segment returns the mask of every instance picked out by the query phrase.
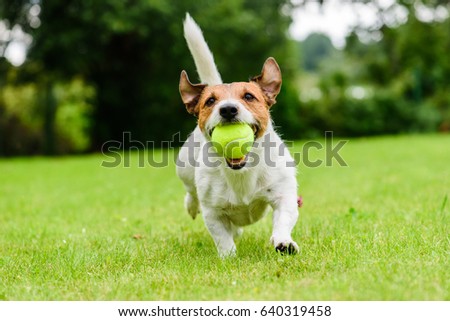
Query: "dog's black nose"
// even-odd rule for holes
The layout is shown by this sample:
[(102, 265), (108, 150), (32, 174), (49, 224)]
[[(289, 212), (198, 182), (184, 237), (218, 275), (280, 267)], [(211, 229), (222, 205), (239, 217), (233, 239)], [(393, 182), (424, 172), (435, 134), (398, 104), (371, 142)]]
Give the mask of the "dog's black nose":
[(236, 106), (231, 105), (227, 105), (220, 108), (219, 112), (222, 117), (228, 120), (230, 120), (234, 118), (238, 113), (238, 110)]

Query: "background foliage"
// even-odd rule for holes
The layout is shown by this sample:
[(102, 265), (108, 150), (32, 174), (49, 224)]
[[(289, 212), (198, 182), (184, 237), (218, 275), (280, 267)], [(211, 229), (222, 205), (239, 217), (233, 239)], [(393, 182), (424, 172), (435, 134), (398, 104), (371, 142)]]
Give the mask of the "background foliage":
[[(272, 113), (285, 138), (291, 139), (321, 135), (326, 130), (333, 130), (337, 135), (354, 136), (426, 131), (448, 131), (450, 127), (450, 61), (447, 54), (450, 50), (450, 19), (424, 21), (417, 18), (416, 9), (418, 1), (395, 1), (390, 8), (379, 8), (380, 21), (376, 26), (364, 27), (358, 26), (349, 37), (345, 48), (337, 51), (325, 35), (312, 35), (300, 44), (289, 38), (288, 29), (292, 21), (291, 15), (293, 7), (304, 5), (304, 1), (295, 1), (295, 5), (288, 0), (176, 1), (145, 0), (131, 1), (114, 0), (92, 1), (21, 0), (17, 1), (2, 1), (0, 5), (0, 54), (0, 155), (83, 152), (97, 150), (108, 140), (122, 140), (123, 132), (130, 131), (133, 140), (159, 142), (171, 139), (179, 130), (183, 139), (195, 124), (195, 119), (186, 113), (178, 95), (179, 72), (184, 68), (195, 80), (195, 68), (182, 35), (182, 20), (188, 10), (202, 27), (225, 82), (245, 80), (259, 72), (266, 57), (274, 55), (282, 68), (284, 79), (282, 91)], [(13, 41), (13, 31), (18, 33), (18, 25), (32, 40), (25, 63), (15, 67), (2, 57)], [(388, 18), (393, 5), (401, 7), (408, 12), (406, 21), (392, 25)], [(430, 9), (450, 10), (447, 1), (435, 1), (424, 3)], [(361, 33), (374, 36), (372, 41), (360, 41)]]

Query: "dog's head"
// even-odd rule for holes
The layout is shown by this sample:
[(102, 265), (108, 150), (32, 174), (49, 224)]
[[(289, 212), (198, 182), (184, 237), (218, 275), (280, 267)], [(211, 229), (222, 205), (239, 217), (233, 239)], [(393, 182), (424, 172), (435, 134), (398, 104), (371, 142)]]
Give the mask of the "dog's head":
[(274, 58), (268, 58), (265, 62), (260, 75), (252, 78), (249, 82), (237, 82), (210, 86), (203, 84), (192, 84), (189, 80), (186, 72), (182, 70), (179, 87), (182, 99), (189, 113), (194, 114), (198, 119), (198, 123), (199, 127), (206, 138), (210, 139), (212, 132), (216, 126), (224, 124), (237, 122), (242, 123), (246, 123), (252, 127), (255, 135), (255, 140), (263, 137), (270, 121), (270, 116), (269, 109), (276, 101), (276, 97), (280, 91), (282, 81), (280, 68)]

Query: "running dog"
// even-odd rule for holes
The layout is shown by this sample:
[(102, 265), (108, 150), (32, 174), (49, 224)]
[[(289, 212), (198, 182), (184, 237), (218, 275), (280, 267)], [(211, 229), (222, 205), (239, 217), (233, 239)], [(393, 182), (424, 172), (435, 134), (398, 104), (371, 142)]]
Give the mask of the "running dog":
[[(282, 81), (280, 68), (274, 58), (268, 58), (265, 62), (260, 75), (252, 78), (249, 82), (236, 82), (224, 84), (214, 62), (213, 56), (205, 41), (201, 30), (188, 13), (184, 22), (184, 34), (201, 80), (200, 84), (191, 83), (186, 72), (182, 70), (179, 85), (181, 97), (189, 113), (197, 117), (198, 124), (181, 149), (177, 161), (177, 174), (182, 181), (186, 190), (185, 207), (193, 219), (201, 212), (208, 230), (214, 240), (220, 258), (236, 255), (236, 248), (234, 239), (242, 233), (242, 228), (259, 220), (266, 215), (271, 207), (273, 210), (273, 229), (270, 241), (276, 250), (283, 253), (293, 254), (299, 251), (298, 244), (292, 240), (291, 233), (298, 219), (296, 169), (290, 153), (274, 129), (269, 110), (275, 103), (281, 87)], [(240, 159), (228, 159), (213, 153), (209, 149), (211, 134), (216, 126), (235, 122), (246, 123), (253, 128), (255, 140), (250, 154)], [(215, 160), (211, 162), (211, 154)]]

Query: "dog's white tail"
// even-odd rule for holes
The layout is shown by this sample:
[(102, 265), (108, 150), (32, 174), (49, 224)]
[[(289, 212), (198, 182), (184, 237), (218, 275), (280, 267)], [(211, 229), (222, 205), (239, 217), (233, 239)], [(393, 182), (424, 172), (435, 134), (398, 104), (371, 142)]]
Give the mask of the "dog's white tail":
[(186, 12), (186, 17), (184, 21), (184, 35), (190, 51), (195, 63), (201, 82), (210, 85), (215, 85), (222, 84), (222, 80), (215, 64), (213, 56), (203, 36), (202, 31), (190, 15)]

